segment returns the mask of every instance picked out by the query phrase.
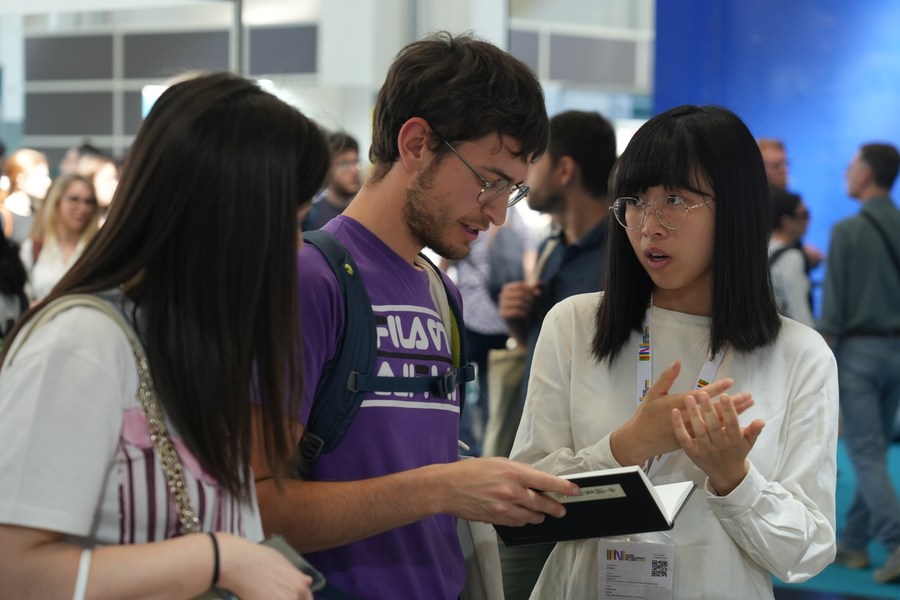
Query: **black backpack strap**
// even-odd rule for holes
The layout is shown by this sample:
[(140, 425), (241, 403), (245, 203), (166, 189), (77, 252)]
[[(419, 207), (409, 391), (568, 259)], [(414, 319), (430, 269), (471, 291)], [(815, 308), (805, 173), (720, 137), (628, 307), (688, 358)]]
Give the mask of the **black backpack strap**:
[[(460, 376), (466, 377), (464, 370), (472, 365), (466, 365), (461, 369), (453, 369), (441, 376), (390, 377), (365, 375), (353, 372), (348, 383), (348, 389), (357, 392), (387, 392), (410, 393), (429, 393), (440, 398), (448, 398), (454, 389), (472, 379), (461, 379)], [(474, 368), (472, 370), (474, 378)]]
[(341, 288), (344, 310), (343, 332), (337, 346), (335, 357), (326, 367), (316, 388), (312, 409), (299, 445), (301, 459), (307, 467), (317, 459), (321, 452), (327, 452), (334, 448), (341, 439), (360, 406), (362, 390), (355, 383), (359, 375), (369, 373), (374, 368), (376, 353), (375, 322), (370, 300), (354, 260), (342, 245), (329, 233), (319, 230), (303, 232), (304, 241), (311, 244), (325, 257)]
[(791, 246), (783, 247), (779, 248), (772, 253), (769, 257), (769, 266), (772, 267), (781, 256), (786, 252), (795, 248)]
[[(769, 257), (769, 265), (770, 269), (774, 266), (778, 259), (791, 249), (795, 249), (799, 251), (803, 254), (804, 266), (804, 272), (806, 273), (807, 279), (809, 279), (808, 275), (810, 270), (808, 264), (809, 260), (801, 246), (794, 245), (776, 249)], [(810, 279), (810, 287), (807, 297), (807, 301), (811, 312), (813, 309), (813, 296), (812, 289), (813, 283)]]
[(890, 258), (899, 277), (900, 277), (900, 261), (891, 243), (887, 233), (879, 222), (870, 214), (862, 210), (859, 215), (864, 218), (875, 228), (882, 240), (888, 252)]

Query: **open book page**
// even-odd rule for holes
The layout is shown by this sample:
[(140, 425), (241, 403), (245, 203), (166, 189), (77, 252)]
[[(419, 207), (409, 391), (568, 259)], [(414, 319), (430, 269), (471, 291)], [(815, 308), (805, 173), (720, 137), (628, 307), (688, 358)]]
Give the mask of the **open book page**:
[(695, 484), (690, 481), (667, 484), (662, 484), (654, 486), (654, 490), (659, 502), (663, 509), (669, 522), (673, 522), (679, 510), (690, 494), (693, 489)]
[[(616, 483), (614, 476), (626, 474), (638, 475), (643, 481), (645, 487), (652, 490), (653, 486), (640, 467), (631, 466), (602, 470), (563, 475), (562, 477), (576, 483), (581, 489), (581, 494), (577, 496), (568, 496), (564, 494), (553, 492), (542, 492), (563, 504), (601, 500), (607, 498), (615, 498), (624, 496), (621, 486)], [(593, 483), (594, 478), (603, 478), (604, 483)], [(657, 498), (656, 504), (661, 505)]]

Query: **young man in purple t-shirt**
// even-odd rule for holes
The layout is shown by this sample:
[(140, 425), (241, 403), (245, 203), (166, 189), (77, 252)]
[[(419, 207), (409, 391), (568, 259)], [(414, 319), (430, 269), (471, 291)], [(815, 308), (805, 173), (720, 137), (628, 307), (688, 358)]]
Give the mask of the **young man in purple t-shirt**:
[[(549, 130), (541, 85), (526, 65), (490, 44), (470, 37), (440, 34), (406, 46), (395, 59), (376, 101), (370, 157), (374, 172), (345, 212), (325, 227), (350, 251), (366, 286), (376, 318), (378, 348), (375, 374), (382, 376), (441, 375), (453, 367), (446, 329), (429, 291), (429, 278), (417, 255), (426, 246), (450, 260), (467, 256), (471, 243), (492, 224), (503, 224), (508, 206), (528, 192), (522, 184), (529, 164), (544, 152)], [(562, 505), (538, 491), (576, 494), (578, 488), (569, 482), (503, 458), (458, 459), (459, 391), (443, 399), (424, 393), (368, 393), (339, 446), (317, 459), (309, 479), (289, 481), (279, 489), (268, 479), (264, 461), (258, 460), (255, 468), (260, 508), (267, 533), (282, 533), (325, 574), (330, 583), (358, 598), (404, 598), (457, 599), (466, 579), (465, 567), (453, 517), (499, 524), (522, 525), (565, 513)], [(306, 413), (324, 368), (333, 358), (343, 330), (343, 306), (339, 285), (319, 251), (304, 245), (298, 261)]]

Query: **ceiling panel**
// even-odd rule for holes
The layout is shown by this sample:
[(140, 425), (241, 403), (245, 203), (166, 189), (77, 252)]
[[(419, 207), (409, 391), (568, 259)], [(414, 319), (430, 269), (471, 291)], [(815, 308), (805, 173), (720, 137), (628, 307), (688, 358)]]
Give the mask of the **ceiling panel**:
[(0, 3), (0, 15), (31, 15), (64, 12), (85, 12), (105, 10), (149, 9), (176, 6), (194, 6), (212, 3), (229, 2), (232, 0), (77, 0), (73, 2), (69, 0), (5, 0)]

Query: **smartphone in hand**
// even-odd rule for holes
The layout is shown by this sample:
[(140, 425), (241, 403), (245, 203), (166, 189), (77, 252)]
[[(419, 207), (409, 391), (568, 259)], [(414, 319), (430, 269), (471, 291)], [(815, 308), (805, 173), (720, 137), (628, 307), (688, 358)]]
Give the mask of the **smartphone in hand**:
[(273, 535), (268, 537), (261, 543), (276, 550), (284, 556), (293, 564), (304, 573), (312, 578), (311, 590), (315, 592), (319, 591), (326, 586), (326, 580), (323, 574), (299, 554), (287, 541), (282, 535)]

